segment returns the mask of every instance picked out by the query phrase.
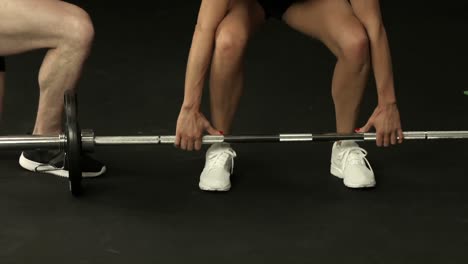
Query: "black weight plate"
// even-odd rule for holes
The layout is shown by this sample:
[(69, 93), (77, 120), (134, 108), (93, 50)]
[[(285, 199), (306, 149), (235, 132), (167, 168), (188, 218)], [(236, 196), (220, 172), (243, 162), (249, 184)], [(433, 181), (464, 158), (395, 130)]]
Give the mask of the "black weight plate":
[(67, 145), (65, 149), (66, 155), (65, 154), (66, 160), (65, 159), (66, 168), (68, 168), (69, 174), (69, 185), (72, 195), (77, 196), (82, 193), (82, 187), (81, 183), (82, 181), (81, 158), (81, 132), (77, 117), (78, 113), (77, 106), (77, 98), (75, 92), (69, 91), (65, 93), (64, 101), (65, 113), (65, 124), (64, 131), (67, 138)]

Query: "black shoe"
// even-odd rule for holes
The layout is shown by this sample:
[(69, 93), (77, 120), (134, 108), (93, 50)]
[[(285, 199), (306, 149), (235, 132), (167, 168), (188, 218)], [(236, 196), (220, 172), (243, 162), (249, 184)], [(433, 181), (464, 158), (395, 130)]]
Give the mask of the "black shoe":
[[(68, 169), (64, 164), (65, 153), (63, 152), (43, 150), (36, 150), (34, 151), (27, 151), (23, 152), (19, 160), (20, 166), (27, 170), (35, 172), (47, 173), (55, 175), (62, 177), (68, 177), (69, 174)], [(90, 157), (82, 153), (81, 169), (82, 167), (82, 175), (84, 178), (100, 176), (106, 172), (106, 166)]]

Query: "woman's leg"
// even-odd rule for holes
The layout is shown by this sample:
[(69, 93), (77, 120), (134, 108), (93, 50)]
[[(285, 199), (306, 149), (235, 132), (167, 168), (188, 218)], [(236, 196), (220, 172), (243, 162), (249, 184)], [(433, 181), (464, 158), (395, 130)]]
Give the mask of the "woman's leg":
[[(228, 13), (217, 29), (215, 48), (211, 66), (210, 91), (212, 122), (215, 127), (227, 133), (230, 133), (232, 121), (238, 106), (243, 87), (243, 59), (249, 38), (262, 23), (265, 20), (263, 10), (255, 0), (233, 0), (231, 7)], [(201, 174), (200, 179), (199, 186), (202, 190), (211, 191), (228, 191), (231, 186), (230, 178), (234, 165), (233, 161), (237, 154), (226, 144), (213, 144), (207, 152), (205, 167)]]
[(317, 38), (323, 42), (337, 58), (332, 84), (332, 94), (335, 106), (336, 122), (336, 128), (338, 133), (352, 133), (356, 127), (356, 123), (359, 112), (359, 108), (364, 90), (367, 82), (370, 68), (369, 41), (364, 27), (354, 14), (351, 5), (345, 0), (311, 0), (294, 4), (287, 10), (283, 17), (286, 23), (295, 29), (314, 38)]
[[(364, 89), (366, 85), (370, 69), (370, 63), (369, 42), (366, 30), (354, 14), (349, 2), (345, 0), (310, 0), (292, 5), (286, 12), (283, 17), (287, 24), (295, 29), (312, 37), (320, 39), (335, 55), (338, 60), (334, 72), (332, 84), (332, 94), (335, 106), (336, 122), (337, 133), (352, 133), (355, 128)], [(367, 152), (351, 140), (344, 143), (340, 142), (335, 143), (332, 150), (331, 169), (332, 174), (342, 179), (346, 187), (355, 188), (372, 187), (376, 185), (374, 174), (366, 158)]]
[(230, 134), (231, 126), (243, 88), (243, 60), (248, 41), (250, 37), (260, 26), (265, 21), (263, 10), (256, 0), (234, 0), (229, 12), (218, 28), (217, 32), (215, 49), (211, 67), (210, 86), (210, 91), (212, 122), (215, 128)]

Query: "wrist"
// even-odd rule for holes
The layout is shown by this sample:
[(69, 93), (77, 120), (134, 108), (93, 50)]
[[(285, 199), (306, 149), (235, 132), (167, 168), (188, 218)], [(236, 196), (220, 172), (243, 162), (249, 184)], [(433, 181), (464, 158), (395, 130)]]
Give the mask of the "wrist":
[(395, 98), (379, 98), (378, 103), (379, 106), (387, 106), (396, 105), (397, 103)]
[(389, 105), (396, 104), (396, 97), (393, 91), (393, 89), (385, 89), (385, 90), (379, 93), (378, 96), (378, 104), (381, 105)]
[(395, 104), (396, 102), (396, 98), (394, 82), (392, 78), (387, 77), (382, 80), (377, 82), (376, 81), (378, 100), (379, 104)]
[(200, 105), (200, 104), (193, 102), (184, 102), (182, 105), (182, 110), (187, 111), (199, 111)]

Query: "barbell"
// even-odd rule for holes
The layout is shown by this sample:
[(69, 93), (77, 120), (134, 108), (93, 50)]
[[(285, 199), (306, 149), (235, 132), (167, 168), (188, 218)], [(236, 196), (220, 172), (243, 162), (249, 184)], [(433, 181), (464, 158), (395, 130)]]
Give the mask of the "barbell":
[[(78, 196), (83, 192), (82, 183), (81, 154), (84, 152), (93, 152), (97, 146), (147, 145), (170, 144), (175, 144), (175, 135), (164, 136), (156, 135), (142, 136), (138, 135), (134, 136), (96, 136), (92, 130), (88, 129), (81, 129), (78, 120), (78, 104), (77, 95), (71, 91), (67, 91), (64, 96), (64, 114), (63, 133), (56, 136), (23, 135), (13, 136), (0, 136), (0, 150), (35, 150), (39, 149), (60, 150), (65, 152), (64, 161), (69, 171), (69, 189), (73, 196)], [(301, 142), (327, 142), (343, 140), (366, 141), (376, 141), (376, 133), (360, 133), (348, 134), (326, 133), (310, 134), (305, 134), (251, 135), (209, 135), (202, 138), (203, 144), (226, 143), (248, 143)], [(403, 132), (405, 140), (429, 140), (452, 139), (468, 139), (468, 131), (413, 131), (411, 132)]]

